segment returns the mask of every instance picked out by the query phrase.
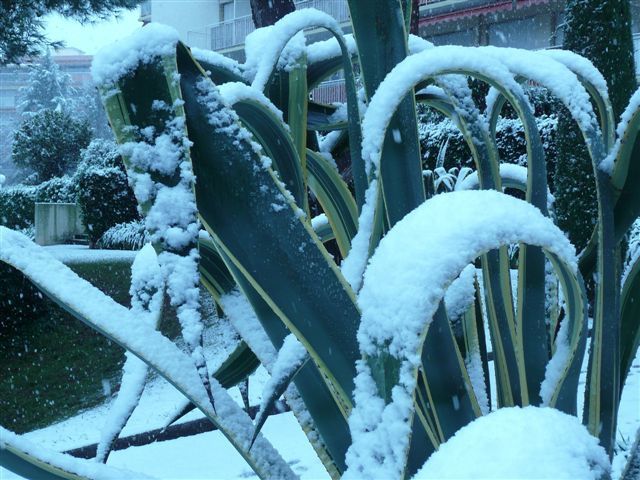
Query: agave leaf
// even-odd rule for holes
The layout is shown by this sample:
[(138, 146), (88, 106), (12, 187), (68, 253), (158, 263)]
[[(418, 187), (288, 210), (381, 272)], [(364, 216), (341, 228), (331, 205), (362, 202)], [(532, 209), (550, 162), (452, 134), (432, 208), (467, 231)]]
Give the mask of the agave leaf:
[[(70, 269), (24, 237), (0, 226), (0, 238), (5, 246), (0, 252), (0, 260), (19, 270), (36, 285), (40, 291), (73, 316), (126, 349), (154, 369), (200, 409), (225, 436), (255, 471), (263, 478), (271, 477), (275, 470), (288, 477), (295, 476), (289, 467), (265, 438), (260, 438), (261, 448), (251, 452), (244, 449), (249, 438), (244, 430), (239, 430), (236, 421), (250, 425), (251, 421), (216, 382), (212, 382), (218, 413), (214, 411), (198, 372), (190, 356), (183, 352), (172, 342), (156, 330), (140, 322), (136, 323), (131, 311), (114, 301), (74, 273)], [(135, 336), (131, 331), (135, 324)], [(231, 414), (235, 420), (230, 422)]]
[(346, 129), (348, 122), (345, 120), (335, 120), (331, 118), (335, 113), (338, 107), (334, 105), (326, 105), (310, 101), (308, 104), (308, 121), (307, 126), (309, 130), (323, 131), (342, 130)]
[(620, 334), (621, 344), (620, 360), (621, 364), (620, 371), (621, 376), (620, 385), (620, 394), (623, 388), (633, 360), (634, 359), (640, 343), (640, 257), (638, 257), (628, 271), (622, 288), (621, 301), (621, 330)]
[(357, 209), (356, 204), (348, 188), (334, 167), (321, 155), (308, 149), (307, 153), (308, 163), (309, 187), (317, 198), (327, 217), (342, 256), (345, 258), (351, 247), (351, 241), (357, 231)]
[(300, 206), (309, 217), (310, 213), (307, 195), (306, 194), (308, 182), (307, 177), (307, 119), (308, 101), (306, 69), (306, 55), (302, 54), (288, 73), (289, 87), (287, 120), (291, 133), (292, 139), (298, 155), (299, 162), (303, 177), (303, 182), (304, 202)]
[(266, 155), (273, 161), (282, 181), (293, 196), (297, 204), (307, 212), (308, 204), (304, 178), (304, 167), (297, 152), (297, 148), (287, 127), (283, 122), (274, 112), (275, 107), (268, 104), (266, 98), (260, 101), (251, 88), (247, 86), (245, 95), (236, 94), (232, 106), (240, 118), (241, 122), (252, 134), (264, 150)]
[[(407, 92), (402, 96), (386, 131), (379, 174), (385, 206), (386, 216), (389, 228), (426, 199), (422, 176), (421, 157), (418, 136), (415, 104), (413, 92)], [(348, 0), (354, 34), (358, 47), (358, 55), (367, 96), (371, 98), (388, 72), (408, 55), (407, 33), (404, 28), (399, 29), (396, 20), (403, 22), (404, 18), (400, 2), (362, 2)]]
[[(275, 50), (270, 62), (263, 71), (259, 71), (254, 80), (253, 85), (259, 88), (269, 84), (269, 80), (275, 75), (278, 60), (284, 48), (291, 38), (305, 29), (312, 28), (319, 28), (327, 30), (336, 40), (340, 48), (344, 75), (347, 100), (349, 144), (356, 197), (356, 201), (359, 209), (364, 202), (364, 193), (368, 184), (367, 177), (361, 155), (361, 143), (360, 116), (351, 56), (345, 38), (335, 20), (321, 12), (315, 11), (313, 21), (298, 12), (293, 12), (274, 24), (273, 28), (281, 30), (278, 42), (273, 44)], [(281, 103), (275, 101), (276, 105), (284, 103), (284, 99), (288, 99), (288, 87), (286, 92), (276, 92), (281, 99)], [(284, 88), (284, 82), (280, 81), (280, 91)], [(272, 90), (268, 96), (273, 99)], [(290, 83), (286, 82), (287, 88)]]
[[(211, 235), (226, 264), (245, 293), (251, 295), (248, 285), (305, 346), (321, 372), (328, 387), (345, 418), (350, 409), (356, 360), (359, 356), (356, 340), (356, 330), (360, 317), (351, 290), (308, 223), (301, 217), (272, 170), (264, 166), (249, 144), (208, 126), (209, 117), (216, 113), (203, 103), (197, 85), (215, 95), (215, 86), (203, 82), (205, 77), (186, 49), (179, 48), (178, 61), (190, 135), (193, 145), (191, 152), (197, 177), (196, 196), (203, 223)], [(307, 286), (321, 284), (324, 288), (309, 290)], [(269, 255), (256, 255), (256, 251), (269, 251)], [(252, 301), (259, 318), (264, 319)], [(271, 327), (263, 323), (268, 334)], [(344, 459), (334, 457), (338, 463)], [(223, 109), (220, 114), (229, 115)]]
[[(640, 215), (640, 190), (637, 186), (637, 180), (640, 176), (640, 132), (640, 107), (633, 110), (626, 110), (625, 115), (629, 115), (628, 123), (619, 140), (619, 145), (612, 172), (611, 181), (614, 191), (615, 207), (614, 211), (615, 231), (615, 238), (618, 242), (627, 232), (633, 223)], [(634, 98), (640, 94), (636, 92)], [(632, 101), (630, 108), (634, 105)]]
[[(101, 478), (125, 478), (130, 477), (131, 473), (85, 459), (81, 459), (62, 453), (45, 449), (39, 445), (35, 445), (22, 437), (0, 427), (0, 466), (9, 470), (23, 478), (28, 478), (48, 480), (89, 480)], [(137, 477), (143, 479), (148, 477), (138, 473)]]
[(309, 358), (308, 354), (304, 348), (293, 335), (289, 335), (285, 340), (272, 367), (272, 375), (265, 386), (259, 412), (257, 413), (255, 421), (255, 428), (251, 443), (255, 440), (262, 427), (268, 418), (269, 414), (278, 398), (287, 390), (293, 379), (302, 368)]

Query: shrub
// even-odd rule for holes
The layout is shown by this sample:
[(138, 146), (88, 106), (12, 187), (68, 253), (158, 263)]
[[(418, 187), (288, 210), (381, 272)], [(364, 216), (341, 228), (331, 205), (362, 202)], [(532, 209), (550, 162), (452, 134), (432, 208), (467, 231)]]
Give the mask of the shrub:
[(34, 217), (34, 206), (37, 195), (37, 187), (31, 186), (18, 185), (0, 189), (0, 224), (13, 229), (21, 229), (33, 225)]
[(97, 242), (97, 247), (103, 249), (139, 250), (149, 241), (149, 237), (145, 229), (144, 224), (140, 221), (136, 220), (131, 222), (118, 224), (108, 229)]
[(75, 176), (78, 190), (77, 200), (82, 212), (83, 222), (87, 228), (90, 241), (93, 246), (108, 229), (118, 224), (138, 220), (137, 204), (134, 196), (128, 184), (126, 172), (122, 160), (117, 151), (117, 147), (112, 142), (105, 140), (94, 140), (88, 148), (83, 152), (82, 159)]

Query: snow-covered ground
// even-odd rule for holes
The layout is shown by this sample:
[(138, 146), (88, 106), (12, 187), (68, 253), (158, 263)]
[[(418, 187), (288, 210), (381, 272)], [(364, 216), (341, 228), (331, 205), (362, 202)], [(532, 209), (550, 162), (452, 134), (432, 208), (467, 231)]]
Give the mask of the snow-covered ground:
[[(107, 461), (109, 465), (164, 479), (239, 479), (256, 477), (246, 463), (227, 441), (220, 432), (216, 431), (114, 452)], [(302, 479), (324, 479), (328, 476), (293, 415), (286, 413), (270, 417), (263, 428), (263, 432)], [(63, 451), (97, 442), (110, 405), (108, 403), (46, 428), (25, 434), (27, 439), (57, 451)], [(123, 431), (124, 436), (161, 427), (166, 419), (182, 405), (182, 397), (175, 389), (162, 379), (156, 378), (147, 385), (139, 406)], [(640, 424), (640, 355), (637, 355), (623, 393), (620, 411), (618, 442), (628, 449), (632, 444)], [(252, 405), (259, 404), (262, 387), (268, 378), (266, 371), (261, 368), (251, 378), (249, 394)], [(616, 455), (613, 462), (613, 480), (619, 478), (623, 468), (627, 451)], [(0, 479), (13, 480), (22, 478), (0, 467)], [(195, 410), (181, 421), (194, 420), (202, 415)], [(232, 389), (232, 395), (240, 404), (241, 398), (238, 389)]]

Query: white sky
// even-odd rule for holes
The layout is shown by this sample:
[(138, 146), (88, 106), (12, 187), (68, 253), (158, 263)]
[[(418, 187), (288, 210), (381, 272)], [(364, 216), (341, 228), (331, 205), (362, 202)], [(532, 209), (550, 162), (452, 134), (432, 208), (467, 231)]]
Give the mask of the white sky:
[(139, 8), (130, 11), (124, 10), (116, 17), (93, 24), (82, 24), (78, 21), (65, 18), (57, 14), (48, 15), (45, 19), (45, 33), (50, 41), (64, 41), (66, 47), (73, 47), (79, 49), (88, 54), (94, 54), (102, 47), (128, 35), (143, 25), (138, 21), (139, 15)]

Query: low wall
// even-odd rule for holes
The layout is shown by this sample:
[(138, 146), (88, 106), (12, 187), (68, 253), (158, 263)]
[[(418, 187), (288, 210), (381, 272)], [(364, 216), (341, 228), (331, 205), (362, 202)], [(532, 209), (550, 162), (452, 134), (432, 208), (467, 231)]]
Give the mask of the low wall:
[(82, 233), (82, 224), (80, 220), (79, 209), (75, 203), (35, 203), (35, 241), (40, 245), (51, 245), (63, 243), (72, 239), (78, 233)]

